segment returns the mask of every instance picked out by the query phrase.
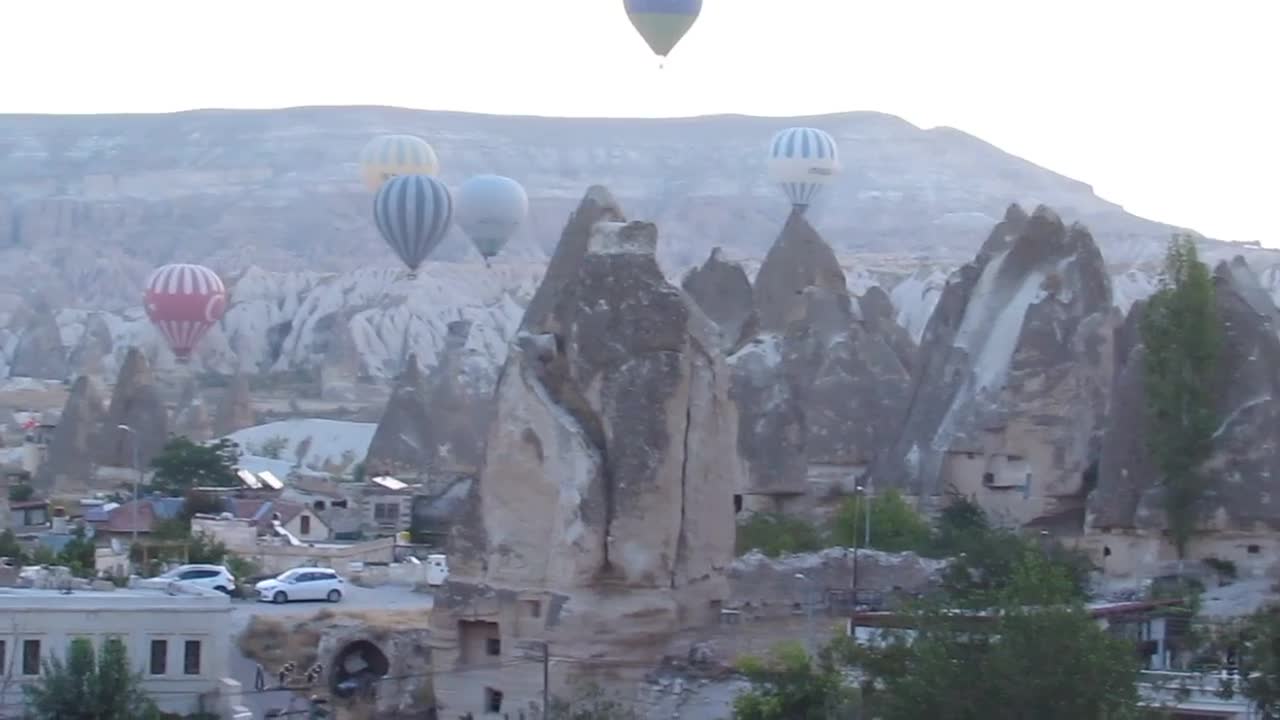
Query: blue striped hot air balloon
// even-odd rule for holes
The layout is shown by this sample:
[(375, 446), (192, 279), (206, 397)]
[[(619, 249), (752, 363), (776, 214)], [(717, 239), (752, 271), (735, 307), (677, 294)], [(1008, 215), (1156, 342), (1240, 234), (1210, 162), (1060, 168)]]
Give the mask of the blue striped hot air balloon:
[(818, 194), (823, 186), (830, 184), (841, 170), (838, 149), (835, 140), (826, 132), (812, 128), (789, 128), (776, 134), (771, 142), (768, 159), (769, 178), (780, 184), (795, 208), (802, 213)]
[(447, 188), (441, 181), (426, 175), (400, 175), (390, 179), (379, 189), (374, 202), (374, 217), (381, 235), (410, 271), (410, 277), (415, 277), (418, 267), (442, 242), (449, 228), (453, 210), (452, 198)]
[(435, 175), (439, 172), (438, 158), (432, 146), (417, 136), (400, 134), (377, 136), (363, 148), (360, 154), (361, 176), (367, 188), (375, 192), (391, 177), (410, 174)]
[(631, 22), (655, 54), (665, 58), (674, 48), (691, 28), (699, 16), (702, 6), (702, 0), (624, 0), (625, 10)]
[(525, 190), (519, 183), (509, 178), (495, 175), (482, 175), (471, 178), (458, 189), (456, 216), (457, 224), (470, 238), (487, 263), (488, 259), (498, 254), (515, 233), (527, 215), (529, 203)]

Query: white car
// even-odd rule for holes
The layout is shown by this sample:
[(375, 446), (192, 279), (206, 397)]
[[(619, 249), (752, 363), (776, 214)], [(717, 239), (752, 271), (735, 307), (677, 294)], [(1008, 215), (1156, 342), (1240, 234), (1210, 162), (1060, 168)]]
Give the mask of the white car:
[(261, 581), (254, 586), (260, 600), (279, 604), (302, 600), (326, 600), (330, 602), (339, 602), (342, 598), (345, 581), (331, 568), (306, 567), (292, 569), (274, 578)]
[(225, 593), (230, 593), (236, 586), (236, 580), (225, 566), (205, 564), (189, 564), (177, 567), (157, 577), (158, 580), (192, 585)]

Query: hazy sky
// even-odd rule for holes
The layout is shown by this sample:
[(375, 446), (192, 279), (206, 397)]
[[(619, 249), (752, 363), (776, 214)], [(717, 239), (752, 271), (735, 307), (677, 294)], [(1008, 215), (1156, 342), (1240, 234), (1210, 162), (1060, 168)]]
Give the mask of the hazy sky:
[(1216, 237), (1280, 245), (1280, 231), (1272, 222), (1280, 163), (1280, 0), (705, 0), (701, 18), (661, 72), (616, 0), (0, 0), (0, 112), (160, 112), (209, 107), (249, 108), (318, 104), (372, 104), (499, 113), (589, 116), (672, 116), (729, 112), (780, 116), (856, 110), (892, 113), (923, 127), (953, 125), (1037, 163), (1094, 185), (1099, 194), (1143, 216), (1194, 227)]

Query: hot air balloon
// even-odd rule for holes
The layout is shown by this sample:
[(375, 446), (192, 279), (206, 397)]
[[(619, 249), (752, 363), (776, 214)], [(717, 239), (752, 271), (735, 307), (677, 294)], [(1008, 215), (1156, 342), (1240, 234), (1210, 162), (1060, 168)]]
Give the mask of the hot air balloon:
[(699, 16), (702, 6), (702, 0), (624, 0), (625, 9), (631, 22), (655, 54), (665, 58), (674, 48), (691, 28)]
[(776, 134), (771, 143), (768, 161), (769, 178), (781, 185), (796, 209), (802, 213), (824, 186), (832, 182), (841, 169), (836, 141), (826, 131), (810, 128), (789, 128)]
[(445, 237), (452, 217), (453, 203), (447, 187), (438, 179), (425, 175), (401, 175), (389, 179), (377, 193), (374, 203), (374, 217), (381, 235), (410, 270), (410, 277), (415, 277), (417, 269), (430, 253), (436, 249)]
[(165, 338), (180, 364), (188, 362), (194, 348), (212, 326), (220, 320), (227, 306), (227, 294), (223, 282), (215, 272), (204, 266), (192, 264), (169, 264), (153, 270), (147, 281), (144, 302), (148, 317)]
[(439, 163), (435, 151), (426, 141), (411, 135), (385, 135), (375, 138), (366, 145), (360, 155), (361, 172), (366, 187), (372, 191), (376, 191), (391, 177), (403, 175), (436, 175), (439, 170)]
[(457, 223), (468, 236), (487, 263), (488, 259), (498, 254), (514, 234), (527, 215), (528, 209), (528, 200), (526, 192), (518, 182), (506, 177), (494, 175), (481, 175), (472, 178), (462, 185), (458, 192), (456, 215)]

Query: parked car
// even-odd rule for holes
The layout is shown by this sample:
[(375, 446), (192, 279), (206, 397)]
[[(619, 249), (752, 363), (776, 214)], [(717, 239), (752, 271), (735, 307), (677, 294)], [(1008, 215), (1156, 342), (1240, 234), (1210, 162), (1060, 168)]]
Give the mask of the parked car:
[(197, 586), (229, 594), (236, 586), (236, 579), (225, 566), (205, 564), (189, 564), (180, 566), (158, 576), (157, 579)]
[(293, 568), (274, 578), (261, 581), (255, 585), (259, 600), (281, 604), (292, 601), (311, 600), (326, 600), (330, 602), (338, 602), (342, 599), (345, 582), (333, 569), (315, 567)]

